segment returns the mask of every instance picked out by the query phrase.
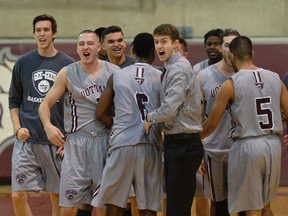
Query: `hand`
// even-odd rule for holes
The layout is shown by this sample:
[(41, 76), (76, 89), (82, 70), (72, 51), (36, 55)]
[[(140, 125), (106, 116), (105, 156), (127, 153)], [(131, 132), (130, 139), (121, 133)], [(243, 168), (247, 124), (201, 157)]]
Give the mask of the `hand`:
[(151, 124), (145, 120), (144, 123), (145, 130), (146, 134), (149, 134), (149, 131), (151, 127)]
[(203, 159), (201, 163), (201, 164), (198, 169), (197, 172), (202, 175), (206, 174), (205, 163)]
[(283, 140), (285, 145), (288, 146), (288, 135), (284, 135), (284, 136)]
[(17, 139), (23, 142), (25, 142), (30, 136), (29, 130), (27, 128), (23, 128), (21, 127), (17, 132)]
[(59, 147), (57, 151), (57, 154), (60, 156), (61, 160), (64, 156), (64, 147)]
[(64, 147), (64, 141), (65, 143), (64, 136), (60, 130), (58, 128), (51, 124), (50, 124), (46, 126), (45, 125), (45, 130), (47, 137), (51, 143), (52, 143), (57, 146), (62, 147)]

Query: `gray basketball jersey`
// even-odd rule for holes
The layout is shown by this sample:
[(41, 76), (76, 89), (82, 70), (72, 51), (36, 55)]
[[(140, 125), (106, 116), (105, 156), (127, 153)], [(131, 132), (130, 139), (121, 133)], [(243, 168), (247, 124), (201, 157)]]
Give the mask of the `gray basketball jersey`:
[(232, 132), (232, 138), (242, 138), (258, 136), (270, 134), (282, 134), (282, 123), (280, 107), (281, 81), (278, 74), (264, 69), (259, 68), (255, 70), (242, 70), (233, 75), (232, 77), (234, 85), (235, 100), (231, 107), (231, 112), (234, 128)]
[[(214, 158), (216, 160), (227, 160), (229, 151), (231, 147), (232, 141), (229, 137), (231, 126), (231, 118), (229, 114), (228, 110), (226, 110), (215, 130), (212, 134), (204, 139), (204, 148), (210, 157)], [(220, 87), (228, 78), (222, 75), (215, 65), (212, 65), (199, 72), (199, 78), (202, 85), (205, 103), (205, 114), (207, 118), (211, 111), (218, 91)]]
[(79, 131), (86, 132), (95, 132), (100, 133), (106, 130), (105, 126), (100, 122), (96, 119), (95, 110), (96, 110), (98, 101), (102, 93), (106, 86), (107, 82), (109, 78), (115, 71), (120, 69), (119, 67), (111, 63), (102, 60), (102, 67), (99, 76), (95, 80), (87, 75), (82, 69), (79, 62), (74, 63), (67, 66), (67, 73), (66, 73), (68, 84), (70, 88), (70, 93), (69, 91), (65, 94), (64, 113), (64, 118), (65, 130), (67, 133), (71, 133)]
[(193, 68), (195, 71), (197, 75), (201, 70), (202, 70), (208, 67), (209, 67), (208, 59), (207, 59), (205, 60), (204, 60), (194, 65)]
[(113, 87), (115, 94), (114, 98), (115, 112), (115, 116), (113, 119), (113, 125), (111, 130), (110, 143), (111, 149), (122, 146), (133, 145), (140, 143), (149, 143), (161, 146), (160, 129), (157, 124), (153, 124), (148, 135), (145, 134), (144, 121), (147, 114), (160, 106), (161, 76), (162, 72), (148, 64), (142, 63), (136, 63), (114, 73), (113, 76)]

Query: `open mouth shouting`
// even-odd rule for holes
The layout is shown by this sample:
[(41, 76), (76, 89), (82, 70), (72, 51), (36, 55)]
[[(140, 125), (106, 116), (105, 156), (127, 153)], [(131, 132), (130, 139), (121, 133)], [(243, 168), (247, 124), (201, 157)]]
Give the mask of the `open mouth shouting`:
[(158, 51), (158, 56), (160, 60), (160, 61), (164, 61), (165, 59), (165, 52), (163, 51)]
[(89, 57), (90, 55), (90, 53), (89, 52), (85, 52), (82, 54), (86, 57)]

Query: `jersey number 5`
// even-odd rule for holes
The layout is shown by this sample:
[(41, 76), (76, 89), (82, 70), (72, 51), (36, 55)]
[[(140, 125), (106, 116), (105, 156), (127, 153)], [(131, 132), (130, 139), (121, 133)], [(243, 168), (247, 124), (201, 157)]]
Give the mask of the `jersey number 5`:
[(259, 125), (261, 129), (272, 129), (273, 127), (273, 114), (271, 110), (271, 109), (262, 107), (266, 104), (270, 104), (271, 102), (271, 98), (269, 97), (265, 97), (263, 98), (257, 98), (256, 101), (256, 105), (257, 115), (260, 116), (265, 116), (267, 117), (267, 121), (259, 121)]

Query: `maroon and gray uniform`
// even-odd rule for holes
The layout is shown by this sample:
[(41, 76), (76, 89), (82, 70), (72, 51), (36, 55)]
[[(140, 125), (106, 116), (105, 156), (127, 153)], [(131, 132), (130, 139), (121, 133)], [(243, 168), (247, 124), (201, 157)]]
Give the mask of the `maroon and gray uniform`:
[(92, 201), (92, 205), (99, 207), (108, 204), (112, 204), (124, 208), (126, 207), (127, 201), (131, 188), (131, 184), (133, 185), (135, 192), (138, 209), (143, 210), (147, 209), (155, 211), (160, 211), (161, 172), (162, 159), (161, 154), (161, 134), (160, 129), (157, 124), (153, 124), (149, 134), (145, 134), (144, 121), (147, 114), (160, 106), (161, 72), (148, 64), (142, 63), (136, 63), (114, 73), (113, 80), (115, 115), (113, 119), (113, 125), (111, 129), (109, 155), (104, 169), (99, 191)]
[(281, 142), (279, 137), (282, 133), (282, 123), (280, 107), (281, 81), (278, 74), (259, 68), (254, 70), (241, 70), (232, 76), (234, 87), (235, 100), (231, 107), (231, 115), (234, 127), (231, 133), (234, 142), (230, 151), (228, 162), (228, 204), (230, 213), (234, 213), (246, 210), (257, 210), (261, 209), (276, 197), (280, 179), (281, 151)]
[(95, 112), (97, 108), (97, 102), (105, 88), (108, 79), (119, 67), (106, 61), (102, 61), (102, 67), (98, 76), (95, 80), (82, 70), (79, 62), (67, 66), (66, 74), (69, 90), (65, 95), (64, 112), (64, 120), (65, 130), (68, 134), (66, 139), (62, 164), (60, 187), (60, 206), (70, 207), (82, 204), (90, 204), (92, 198), (92, 194), (100, 180), (107, 152), (109, 130), (100, 122), (96, 118)]
[[(231, 127), (231, 118), (228, 110), (226, 110), (215, 130), (212, 134), (204, 139), (205, 159), (207, 172), (207, 176), (205, 176), (204, 186), (205, 190), (205, 197), (212, 199), (214, 201), (221, 201), (227, 198), (227, 162), (229, 153), (232, 143), (232, 139), (229, 138), (229, 135)], [(229, 77), (225, 77), (217, 68), (214, 64), (199, 72), (199, 79), (201, 83), (204, 99), (204, 108), (205, 116), (208, 117), (211, 111), (218, 91), (220, 87)]]
[(209, 67), (209, 59), (206, 59), (194, 65), (193, 68), (197, 74), (202, 70), (203, 70), (208, 67)]

